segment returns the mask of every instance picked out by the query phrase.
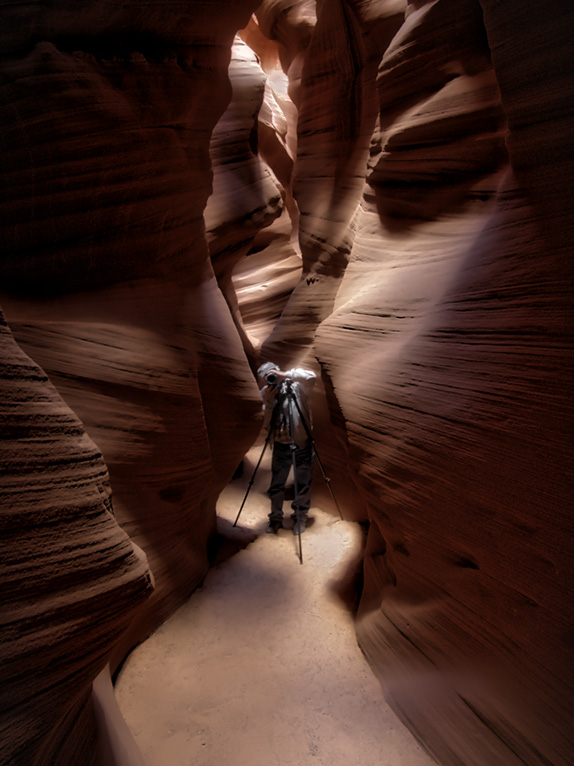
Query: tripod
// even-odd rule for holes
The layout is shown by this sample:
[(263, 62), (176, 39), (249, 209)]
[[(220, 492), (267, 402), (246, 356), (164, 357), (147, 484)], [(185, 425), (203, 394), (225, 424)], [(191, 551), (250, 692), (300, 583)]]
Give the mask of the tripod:
[[(314, 454), (317, 458), (325, 481), (341, 518), (343, 517), (330, 483), (330, 478), (327, 477), (323, 464), (317, 451), (311, 431), (302, 412), (296, 395), (293, 389), (293, 381), (285, 379), (281, 385), (280, 396), (286, 397), (289, 432), (290, 436), (290, 448), (292, 460), (294, 488), (294, 496), (293, 505), (296, 511), (295, 520), (297, 531), (300, 564), (303, 563), (299, 501), (297, 478), (296, 454), (297, 446), (294, 436), (294, 428), (293, 407), (295, 406)], [(258, 461), (249, 483), (247, 490), (233, 526), (236, 526), (254, 481), (266, 449), (274, 433), (278, 413), (281, 408), (281, 401), (277, 401), (273, 411), (268, 434)]]

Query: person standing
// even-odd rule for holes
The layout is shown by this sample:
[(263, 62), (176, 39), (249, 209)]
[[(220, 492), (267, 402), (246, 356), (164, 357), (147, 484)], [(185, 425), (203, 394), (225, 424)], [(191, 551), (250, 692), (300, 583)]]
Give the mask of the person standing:
[(283, 506), (286, 483), (295, 458), (294, 480), (296, 491), (292, 506), (293, 534), (298, 535), (305, 531), (310, 502), (314, 455), (313, 443), (306, 428), (311, 429), (311, 416), (308, 399), (316, 380), (315, 372), (301, 368), (293, 368), (283, 372), (274, 362), (268, 362), (259, 366), (258, 375), (264, 385), (260, 388), (266, 411), (265, 422), (269, 428), (273, 428), (273, 447), (271, 483), (267, 493), (272, 503), (266, 532), (276, 534), (283, 526)]

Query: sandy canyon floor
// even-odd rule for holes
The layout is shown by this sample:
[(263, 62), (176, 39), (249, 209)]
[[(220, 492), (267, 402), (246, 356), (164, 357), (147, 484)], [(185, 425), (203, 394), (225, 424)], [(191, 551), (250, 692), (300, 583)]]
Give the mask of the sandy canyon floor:
[(116, 684), (117, 701), (148, 766), (418, 766), (433, 766), (433, 762), (385, 702), (381, 689), (357, 645), (350, 611), (336, 594), (361, 545), (361, 527), (312, 507), (313, 524), (302, 536), (303, 565), (299, 558), (298, 538), (285, 528), (276, 536), (264, 534), (269, 504), (264, 492), (269, 480), (270, 453), (265, 454), (236, 527), (234, 522), (261, 451), (259, 444), (247, 455), (243, 477), (234, 480), (219, 498), (218, 511), (220, 529), (229, 549), (253, 540), (247, 547), (211, 569), (202, 588), (127, 659)]

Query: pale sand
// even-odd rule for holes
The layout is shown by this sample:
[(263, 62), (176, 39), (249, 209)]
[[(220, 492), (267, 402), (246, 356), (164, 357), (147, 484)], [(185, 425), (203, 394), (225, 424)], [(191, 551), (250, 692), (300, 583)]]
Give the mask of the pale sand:
[(148, 766), (422, 766), (435, 764), (386, 704), (380, 688), (356, 643), (351, 613), (334, 593), (333, 585), (343, 577), (362, 544), (360, 527), (313, 508), (314, 524), (302, 535), (303, 565), (298, 558), (298, 538), (285, 529), (276, 536), (264, 534), (269, 502), (263, 493), (269, 478), (269, 452), (264, 457), (236, 528), (232, 527), (261, 450), (260, 444), (249, 453), (244, 476), (231, 483), (217, 504), (222, 533), (239, 539), (256, 537), (254, 543), (211, 570), (202, 588), (126, 660), (116, 686), (117, 701)]

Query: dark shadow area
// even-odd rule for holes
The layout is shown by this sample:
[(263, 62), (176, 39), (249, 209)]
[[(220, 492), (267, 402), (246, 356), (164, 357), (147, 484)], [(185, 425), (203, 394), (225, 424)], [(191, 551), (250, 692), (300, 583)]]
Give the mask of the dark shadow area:
[(338, 579), (333, 579), (329, 584), (329, 588), (332, 594), (334, 594), (354, 618), (357, 614), (364, 585), (364, 579), (363, 562), (369, 523), (359, 523), (362, 535), (361, 545), (354, 557), (349, 563), (342, 577)]
[(239, 552), (244, 549), (258, 537), (258, 534), (252, 530), (245, 527), (235, 526), (229, 521), (218, 516), (217, 521), (217, 533), (210, 538), (207, 547), (207, 551), (210, 567), (214, 567), (226, 561)]

